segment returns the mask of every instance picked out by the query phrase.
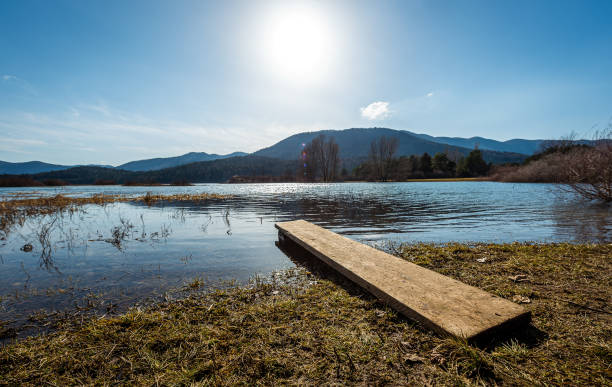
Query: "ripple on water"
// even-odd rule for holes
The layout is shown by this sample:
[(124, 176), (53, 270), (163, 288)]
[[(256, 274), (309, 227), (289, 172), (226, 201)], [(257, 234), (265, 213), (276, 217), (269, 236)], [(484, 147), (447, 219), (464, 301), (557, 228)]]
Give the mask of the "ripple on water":
[[(373, 244), (389, 240), (397, 242), (414, 241), (434, 242), (461, 241), (591, 241), (612, 242), (611, 214), (609, 207), (577, 202), (570, 194), (558, 192), (553, 185), (480, 182), (436, 182), (420, 183), (274, 184), (204, 184), (187, 187), (135, 187), (105, 186), (22, 189), (0, 188), (0, 200), (9, 200), (17, 195), (34, 196), (62, 194), (80, 196), (102, 193), (111, 194), (142, 195), (147, 192), (167, 194), (208, 192), (233, 195), (230, 199), (195, 203), (185, 202), (161, 203), (148, 207), (142, 203), (114, 203), (106, 206), (86, 205), (77, 213), (28, 218), (23, 225), (13, 227), (4, 241), (0, 241), (0, 320), (23, 319), (35, 310), (56, 311), (77, 306), (103, 312), (116, 310), (147, 297), (161, 297), (170, 289), (180, 287), (191, 278), (198, 277), (211, 286), (232, 279), (243, 282), (255, 274), (291, 267), (293, 263), (273, 244), (277, 237), (274, 222), (302, 218), (319, 224), (354, 239)], [(26, 242), (33, 245), (32, 253), (19, 250)], [(41, 243), (41, 229), (48, 227), (48, 238)]]

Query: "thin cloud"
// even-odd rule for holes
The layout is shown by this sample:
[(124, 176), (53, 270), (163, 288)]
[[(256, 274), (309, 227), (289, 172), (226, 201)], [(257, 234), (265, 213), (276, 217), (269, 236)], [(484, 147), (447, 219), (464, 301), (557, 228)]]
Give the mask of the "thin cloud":
[(372, 103), (365, 107), (360, 108), (361, 116), (367, 119), (372, 120), (379, 120), (387, 118), (391, 113), (389, 109), (389, 102), (378, 101)]
[[(274, 123), (267, 125), (260, 125), (255, 122), (241, 122), (230, 125), (221, 123), (199, 123), (169, 120), (162, 120), (146, 117), (115, 109), (102, 103), (90, 105), (82, 104), (66, 107), (60, 112), (48, 114), (25, 112), (16, 112), (10, 115), (0, 117), (0, 131), (16, 139), (6, 144), (0, 140), (0, 159), (15, 158), (17, 153), (29, 153), (36, 154), (45, 161), (60, 164), (109, 164), (116, 165), (137, 159), (156, 157), (174, 156), (192, 151), (224, 154), (236, 151), (252, 152), (265, 147), (290, 135), (304, 131), (311, 131), (333, 126), (329, 122), (303, 126)], [(19, 141), (20, 136), (24, 138), (40, 139), (41, 143), (30, 140)], [(117, 143), (116, 138), (121, 138), (121, 144)]]
[(37, 96), (38, 94), (37, 90), (27, 81), (14, 75), (9, 74), (5, 74), (1, 76), (2, 81), (11, 87), (11, 86), (19, 88), (31, 95)]
[(31, 150), (38, 146), (45, 146), (48, 144), (46, 142), (38, 140), (25, 139), (7, 138), (3, 138), (2, 144), (0, 144), (0, 152), (14, 153), (25, 154), (31, 154), (36, 153)]
[(99, 102), (96, 104), (85, 104), (78, 107), (102, 114), (109, 117), (115, 115), (113, 116), (117, 116), (117, 114), (113, 114), (108, 106), (103, 102)]

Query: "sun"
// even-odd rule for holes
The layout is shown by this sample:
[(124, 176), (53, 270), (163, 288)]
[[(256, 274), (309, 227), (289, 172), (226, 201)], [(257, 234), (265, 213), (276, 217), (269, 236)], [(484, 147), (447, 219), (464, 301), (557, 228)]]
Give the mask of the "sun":
[(289, 4), (269, 12), (266, 18), (261, 37), (261, 52), (266, 69), (277, 77), (298, 82), (310, 82), (321, 80), (330, 70), (334, 57), (334, 35), (328, 19), (322, 10), (315, 8), (316, 3), (311, 4)]

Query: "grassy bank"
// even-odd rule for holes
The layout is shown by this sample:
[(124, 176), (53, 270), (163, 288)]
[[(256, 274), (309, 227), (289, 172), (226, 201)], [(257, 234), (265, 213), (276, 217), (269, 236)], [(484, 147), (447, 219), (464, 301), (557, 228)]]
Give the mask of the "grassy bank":
[(478, 349), (458, 340), (439, 337), (402, 318), (343, 280), (310, 262), (305, 262), (312, 274), (303, 269), (255, 282), (249, 287), (238, 287), (207, 294), (195, 293), (184, 299), (129, 312), (123, 316), (82, 321), (68, 321), (56, 332), (47, 336), (30, 338), (0, 348), (0, 383), (29, 385), (106, 384), (126, 383), (151, 385), (200, 384), (232, 385), (237, 384), (317, 384), (326, 383), (359, 384), (458, 385), (463, 384), (552, 385), (606, 385), (611, 383), (610, 364), (612, 360), (610, 302), (612, 245), (527, 244), (477, 245), (450, 244), (442, 246), (424, 245), (396, 246), (396, 255), (525, 305), (533, 314), (532, 327), (514, 336)]

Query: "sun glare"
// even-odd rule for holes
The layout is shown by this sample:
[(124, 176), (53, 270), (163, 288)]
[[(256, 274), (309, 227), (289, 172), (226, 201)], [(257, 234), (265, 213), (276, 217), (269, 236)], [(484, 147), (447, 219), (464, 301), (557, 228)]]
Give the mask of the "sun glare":
[(270, 12), (269, 16), (265, 22), (262, 38), (261, 52), (267, 70), (275, 75), (292, 81), (303, 82), (310, 82), (321, 80), (330, 69), (334, 53), (332, 49), (333, 43), (333, 35), (328, 21), (324, 14), (319, 10), (307, 5), (293, 5)]

